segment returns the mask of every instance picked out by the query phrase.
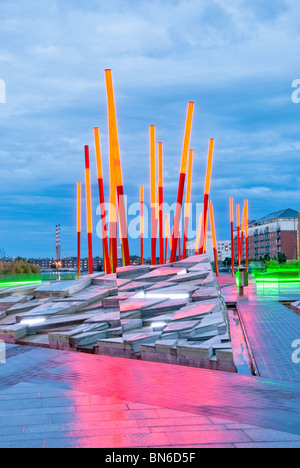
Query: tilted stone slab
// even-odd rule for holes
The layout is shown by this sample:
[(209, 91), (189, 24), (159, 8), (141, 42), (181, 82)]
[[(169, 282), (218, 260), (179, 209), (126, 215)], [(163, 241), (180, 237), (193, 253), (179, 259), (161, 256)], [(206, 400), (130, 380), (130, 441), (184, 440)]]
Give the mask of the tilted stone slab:
[(67, 316), (60, 315), (53, 317), (46, 318), (45, 322), (39, 324), (28, 325), (28, 334), (34, 334), (38, 332), (44, 331), (48, 333), (50, 329), (51, 330), (56, 329), (60, 329), (66, 327), (70, 328), (74, 326), (77, 326), (83, 323), (94, 315), (93, 313), (82, 313), (84, 314), (65, 315)]
[(16, 321), (19, 322), (25, 319), (33, 319), (37, 317), (45, 317), (50, 316), (61, 315), (72, 314), (79, 310), (82, 303), (80, 302), (72, 302), (64, 303), (58, 302), (54, 303), (52, 302), (48, 302), (36, 308), (31, 311), (27, 312), (21, 316), (16, 315)]
[(205, 359), (209, 361), (214, 355), (212, 343), (208, 342), (202, 343), (187, 341), (186, 340), (185, 344), (178, 344), (177, 347), (177, 355), (180, 356), (191, 356), (196, 357), (199, 359)]
[(130, 349), (135, 354), (140, 352), (140, 344), (145, 343), (155, 343), (160, 336), (161, 336), (161, 332), (151, 332), (153, 333), (140, 334), (124, 335), (124, 343), (125, 349)]
[(148, 288), (149, 287), (149, 283), (147, 282), (131, 281), (131, 282), (119, 288), (119, 292), (127, 292), (142, 291)]
[[(9, 288), (5, 290), (0, 291), (0, 297), (7, 297), (12, 296), (16, 297), (26, 295), (32, 295), (37, 288), (41, 286), (41, 282), (37, 284), (24, 286), (18, 286), (13, 288)], [(51, 284), (49, 283), (42, 283), (45, 284)]]
[(179, 273), (183, 270), (179, 268), (169, 267), (164, 267), (162, 268), (158, 268), (145, 275), (141, 276), (139, 279), (140, 281), (154, 283), (158, 281), (165, 281), (168, 279), (174, 278)]
[(206, 300), (211, 299), (219, 298), (220, 296), (219, 292), (214, 288), (210, 287), (203, 287), (199, 289), (192, 295), (192, 299), (194, 302), (198, 302)]
[(142, 310), (142, 317), (144, 318), (155, 315), (159, 315), (164, 314), (167, 312), (176, 311), (180, 309), (185, 306), (186, 306), (187, 302), (187, 299), (183, 299), (181, 300), (167, 300), (162, 303), (154, 305), (155, 306), (148, 307)]
[(298, 315), (300, 315), (300, 301), (297, 301), (293, 303), (292, 302), (291, 306), (290, 306), (293, 311)]
[(0, 340), (1, 340), (7, 343), (14, 344), (19, 340), (26, 336), (28, 332), (28, 327), (24, 325), (16, 324), (14, 325), (8, 325), (1, 327), (0, 328)]
[(203, 304), (201, 303), (196, 305), (192, 304), (182, 309), (178, 312), (176, 313), (172, 319), (172, 321), (187, 321), (192, 320), (203, 319), (205, 316), (213, 314), (215, 312), (219, 312), (220, 308), (218, 303), (212, 304)]
[(165, 323), (166, 326), (171, 320), (174, 315), (174, 313), (170, 313), (172, 314), (165, 314), (156, 316), (149, 318), (144, 318), (143, 321), (143, 326), (148, 327), (148, 326), (152, 326), (152, 324), (161, 323)]
[[(75, 346), (80, 343), (80, 337), (82, 337), (81, 344), (83, 344), (83, 339), (86, 344), (96, 343), (98, 339), (106, 337), (106, 333), (103, 334), (104, 331), (109, 328), (109, 324), (105, 324), (91, 324), (87, 325), (85, 324), (70, 331), (66, 332), (56, 332), (48, 334), (49, 342), (50, 347), (54, 349), (67, 349)], [(98, 332), (98, 338), (96, 337), (95, 332)], [(88, 338), (90, 334), (91, 343)], [(99, 332), (101, 332), (100, 337)]]
[(105, 277), (104, 273), (102, 276), (96, 277), (92, 279), (92, 284), (95, 285), (106, 287), (111, 287), (109, 288), (117, 287), (117, 279), (116, 274), (106, 275)]
[(132, 298), (122, 302), (120, 305), (120, 312), (123, 313), (138, 311), (140, 311), (148, 307), (152, 306), (157, 305), (165, 301), (165, 299), (164, 298), (152, 299), (146, 298), (136, 299)]
[(148, 286), (147, 291), (150, 291), (161, 290), (173, 287), (177, 287), (177, 283), (170, 281), (172, 280), (166, 280), (168, 281), (158, 282), (152, 285), (148, 283)]
[(176, 275), (178, 276), (172, 278), (172, 282), (181, 283), (187, 282), (189, 281), (202, 280), (197, 283), (203, 284), (207, 277), (208, 276), (206, 271), (199, 271), (197, 272), (193, 272), (180, 275)]
[(207, 273), (207, 275), (212, 272), (213, 272), (212, 265), (209, 263), (201, 263), (203, 264), (199, 264), (192, 266), (194, 267), (188, 268), (188, 273), (205, 272)]
[(216, 352), (216, 357), (218, 361), (223, 361), (232, 363), (234, 366), (234, 358), (232, 350), (223, 348), (225, 349), (216, 349), (215, 354)]
[(119, 311), (112, 311), (114, 312), (100, 313), (85, 321), (87, 322), (84, 323), (105, 323), (109, 324), (110, 327), (117, 327), (121, 326), (120, 313)]
[(182, 260), (178, 262), (173, 263), (173, 266), (176, 268), (182, 268), (188, 269), (192, 268), (196, 265), (203, 264), (201, 263), (206, 263), (210, 265), (210, 269), (211, 268), (211, 264), (208, 256), (206, 255), (198, 255), (200, 256), (195, 256)]
[(142, 265), (144, 266), (132, 266), (122, 267), (117, 269), (117, 279), (129, 279), (133, 278), (136, 279), (144, 275), (150, 271), (150, 266), (146, 265)]
[(55, 283), (52, 283), (48, 285), (43, 285), (39, 287), (35, 290), (34, 294), (36, 298), (41, 297), (64, 297), (71, 296), (85, 289), (92, 284), (92, 280), (91, 276), (86, 278), (72, 281), (63, 281)]
[(191, 333), (194, 328), (197, 327), (200, 322), (194, 321), (178, 321), (176, 322), (172, 322), (167, 325), (163, 332), (164, 334), (170, 332), (176, 332), (180, 335), (183, 333), (187, 332)]
[(214, 314), (204, 318), (201, 321), (197, 326), (197, 327), (193, 329), (190, 335), (191, 338), (196, 339), (196, 337), (203, 338), (203, 335), (212, 332), (219, 334), (218, 331), (218, 326), (221, 325), (226, 328), (223, 321), (223, 317), (222, 314)]
[(11, 315), (21, 313), (28, 312), (36, 308), (41, 306), (45, 303), (50, 301), (52, 299), (47, 298), (45, 299), (39, 299), (29, 300), (26, 302), (18, 303), (9, 309), (7, 311), (7, 315)]
[(211, 273), (210, 273), (203, 282), (202, 285), (204, 287), (215, 287), (216, 285), (216, 280), (215, 276)]
[(121, 324), (123, 332), (128, 332), (132, 330), (135, 330), (142, 327), (143, 325), (143, 321), (140, 319), (132, 319), (130, 320), (121, 320)]

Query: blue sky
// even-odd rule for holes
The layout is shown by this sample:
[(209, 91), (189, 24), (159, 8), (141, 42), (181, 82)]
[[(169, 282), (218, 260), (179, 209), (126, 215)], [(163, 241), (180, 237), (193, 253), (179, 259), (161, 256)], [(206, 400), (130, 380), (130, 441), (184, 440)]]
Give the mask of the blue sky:
[[(300, 137), (299, 132), (300, 106), (292, 103), (292, 81), (300, 77), (299, 64), (300, 36), (300, 6), (298, 0), (275, 0), (269, 2), (258, 0), (142, 0), (79, 1), (53, 0), (0, 0), (0, 78), (7, 83), (7, 103), (0, 105), (0, 245), (10, 256), (54, 256), (55, 224), (62, 224), (62, 254), (72, 255), (76, 253), (75, 214), (76, 181), (84, 181), (84, 144), (91, 144), (95, 225), (100, 220), (96, 217), (97, 191), (93, 147), (93, 126), (100, 126), (105, 173), (108, 181), (107, 117), (104, 70), (109, 67), (113, 71), (125, 189), (131, 203), (138, 200), (139, 185), (145, 185), (148, 198), (149, 124), (157, 124), (157, 140), (163, 140), (165, 149), (165, 187), (167, 200), (173, 202), (176, 196), (187, 101), (195, 100), (195, 114), (191, 146), (195, 151), (193, 202), (201, 202), (209, 137), (216, 139), (211, 196), (215, 206), (217, 234), (221, 240), (229, 237), (228, 212), (229, 197), (233, 195), (237, 203), (249, 198), (250, 218), (257, 218), (269, 212), (285, 208), (300, 209)], [(101, 242), (96, 237), (94, 254), (101, 253)], [(137, 243), (132, 242), (132, 253), (138, 253)]]

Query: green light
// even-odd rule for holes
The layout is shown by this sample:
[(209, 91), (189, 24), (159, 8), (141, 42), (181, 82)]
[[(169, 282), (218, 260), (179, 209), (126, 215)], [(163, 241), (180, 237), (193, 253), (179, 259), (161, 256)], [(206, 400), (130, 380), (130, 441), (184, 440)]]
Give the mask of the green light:
[(279, 278), (267, 278), (265, 279), (258, 279), (257, 278), (256, 283), (278, 283), (287, 282), (285, 283), (294, 282), (300, 282), (300, 278), (285, 278), (287, 279)]
[(32, 281), (14, 282), (10, 282), (0, 283), (0, 287), (6, 287), (21, 286), (39, 284), (43, 283), (42, 282), (41, 280), (37, 281)]

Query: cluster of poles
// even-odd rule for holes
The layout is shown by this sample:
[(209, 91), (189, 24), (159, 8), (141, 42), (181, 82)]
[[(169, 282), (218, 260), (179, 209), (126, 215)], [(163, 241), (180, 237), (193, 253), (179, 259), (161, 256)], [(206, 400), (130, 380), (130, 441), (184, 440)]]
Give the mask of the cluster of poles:
[[(249, 267), (249, 240), (248, 229), (249, 225), (248, 204), (248, 200), (245, 200), (241, 219), (241, 208), (240, 204), (236, 204), (236, 220), (237, 242), (237, 263), (239, 268), (242, 263), (243, 257), (245, 260), (245, 266), (248, 273)], [(235, 255), (234, 232), (234, 202), (233, 198), (230, 198), (230, 213), (231, 235), (232, 257), (232, 276), (236, 275), (235, 274), (235, 262), (236, 260)], [(244, 246), (245, 248), (245, 256), (244, 253)]]
[[(187, 254), (188, 232), (190, 216), (194, 152), (190, 147), (191, 134), (194, 110), (194, 102), (189, 102), (187, 112), (178, 187), (177, 201), (172, 228), (170, 214), (164, 214), (164, 171), (163, 162), (164, 158), (162, 142), (156, 142), (156, 129), (154, 125), (150, 125), (150, 195), (151, 217), (151, 265), (156, 265), (158, 260), (161, 265), (166, 264), (169, 258), (170, 263), (186, 258)], [(118, 231), (121, 244), (123, 266), (130, 266), (130, 255), (126, 214), (125, 209), (123, 181), (113, 84), (111, 70), (105, 70), (105, 75), (108, 109), (109, 157), (110, 167), (110, 185), (109, 212), (106, 216), (103, 170), (99, 127), (94, 129), (95, 149), (100, 206), (102, 237), (103, 265), (106, 274), (116, 273), (118, 265)], [(210, 197), (211, 178), (214, 149), (214, 139), (210, 139), (209, 145), (204, 192), (203, 209), (198, 225), (196, 245), (196, 255), (206, 253), (208, 220), (211, 228), (216, 272), (219, 276), (217, 243), (214, 216), (214, 210)], [(85, 146), (85, 176), (89, 274), (93, 274), (92, 213), (91, 181), (90, 166), (90, 151), (89, 146)], [(248, 205), (246, 200), (244, 208), (242, 225), (240, 225), (239, 204), (237, 208), (239, 266), (242, 258), (244, 238), (246, 242), (246, 254), (248, 250), (247, 246), (248, 238)], [(81, 273), (81, 242), (82, 220), (82, 184), (78, 181), (77, 194), (77, 238), (78, 250), (77, 255), (78, 277)], [(140, 186), (140, 251), (141, 265), (144, 261), (145, 223), (145, 195), (144, 186)], [(233, 200), (231, 198), (232, 263), (234, 276), (233, 205)], [(182, 218), (184, 227), (182, 233)]]

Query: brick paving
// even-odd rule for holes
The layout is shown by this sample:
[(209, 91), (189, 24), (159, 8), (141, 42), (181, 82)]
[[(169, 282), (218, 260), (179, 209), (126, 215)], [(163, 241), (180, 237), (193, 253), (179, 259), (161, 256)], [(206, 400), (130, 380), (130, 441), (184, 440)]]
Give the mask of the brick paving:
[(135, 361), (117, 358), (79, 354), (36, 348), (26, 348), (26, 354), (17, 346), (7, 344), (7, 363), (0, 366), (0, 448), (69, 448), (73, 447), (120, 448), (139, 448), (143, 447), (160, 448), (208, 448), (283, 447), (300, 448), (300, 385), (286, 382), (275, 382), (253, 377), (147, 362)]
[(285, 306), (278, 302), (270, 301), (256, 303), (242, 302), (238, 302), (237, 306), (244, 325), (255, 361), (261, 377), (277, 380), (296, 382), (300, 382), (300, 365), (294, 364), (292, 360), (292, 356), (294, 349), (291, 347), (293, 342), (300, 339), (300, 318), (293, 312)]

